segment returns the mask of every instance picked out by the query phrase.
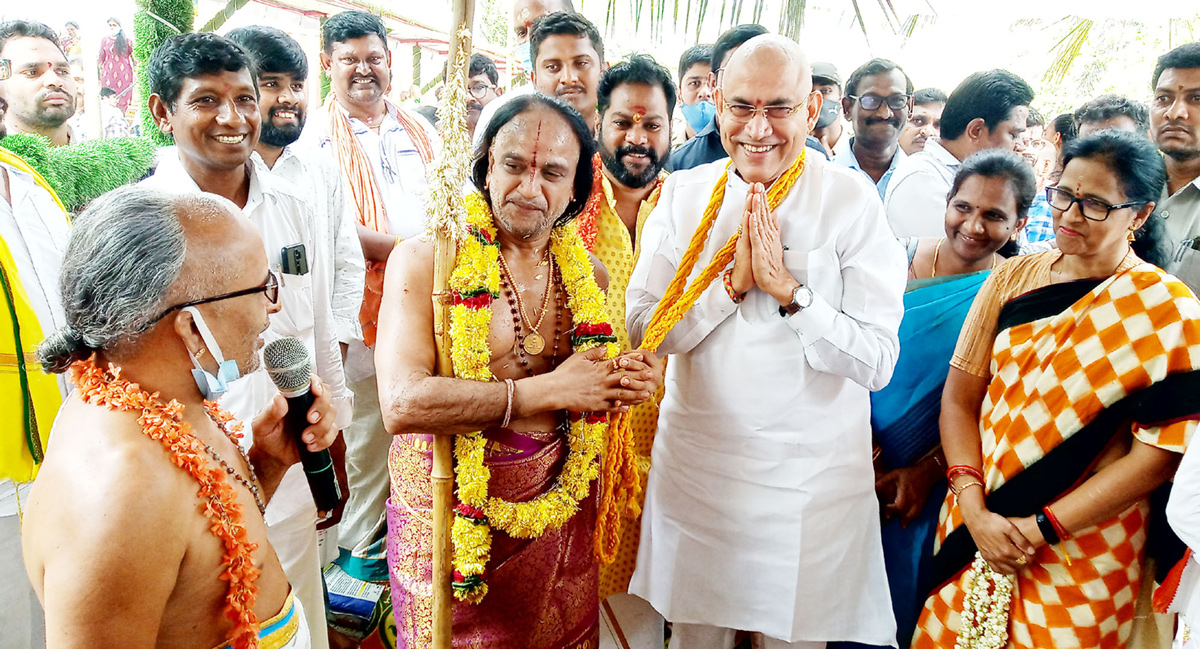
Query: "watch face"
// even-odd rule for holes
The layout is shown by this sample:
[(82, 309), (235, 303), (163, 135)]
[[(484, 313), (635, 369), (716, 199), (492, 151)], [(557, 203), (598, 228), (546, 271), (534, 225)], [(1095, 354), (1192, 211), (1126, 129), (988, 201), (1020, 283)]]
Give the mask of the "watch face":
[(793, 299), (795, 304), (802, 308), (806, 308), (812, 304), (812, 293), (809, 288), (802, 286), (796, 289), (793, 295)]

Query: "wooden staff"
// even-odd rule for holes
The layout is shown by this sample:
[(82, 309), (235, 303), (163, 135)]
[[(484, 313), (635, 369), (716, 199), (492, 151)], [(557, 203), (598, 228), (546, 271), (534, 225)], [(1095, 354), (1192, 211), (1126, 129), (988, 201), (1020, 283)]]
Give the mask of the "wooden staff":
[[(448, 67), (454, 74), (449, 78), (461, 87), (443, 95), (450, 99), (443, 107), (447, 113), (439, 120), (445, 129), (455, 130), (446, 139), (447, 148), (435, 172), (435, 184), (439, 185), (434, 207), (433, 229), (435, 249), (432, 299), (433, 303), (435, 344), (437, 349), (436, 370), (439, 376), (453, 376), (448, 336), (450, 294), (447, 289), (457, 250), (457, 241), (461, 231), (461, 220), (456, 217), (462, 213), (461, 190), (466, 166), (464, 140), (469, 144), (465, 121), (465, 104), (474, 9), (474, 0), (453, 0)], [(435, 435), (433, 442), (432, 490), (433, 496), (433, 649), (452, 649), (453, 571), (452, 567), (451, 530), (453, 521), (454, 479), (453, 453), (454, 435)], [(461, 95), (462, 102), (452, 102)]]

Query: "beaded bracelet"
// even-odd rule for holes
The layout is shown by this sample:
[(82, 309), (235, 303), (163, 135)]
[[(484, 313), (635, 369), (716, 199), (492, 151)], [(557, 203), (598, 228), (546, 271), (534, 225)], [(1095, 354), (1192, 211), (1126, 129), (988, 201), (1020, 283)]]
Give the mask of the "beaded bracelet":
[(950, 489), (956, 498), (964, 491), (968, 488), (975, 486), (984, 487), (984, 483), (977, 481), (971, 481), (961, 486), (956, 488), (951, 482)]
[(736, 304), (740, 304), (745, 299), (745, 293), (739, 294), (734, 290), (732, 283), (732, 268), (726, 270), (723, 276), (723, 284), (726, 291), (732, 301)]

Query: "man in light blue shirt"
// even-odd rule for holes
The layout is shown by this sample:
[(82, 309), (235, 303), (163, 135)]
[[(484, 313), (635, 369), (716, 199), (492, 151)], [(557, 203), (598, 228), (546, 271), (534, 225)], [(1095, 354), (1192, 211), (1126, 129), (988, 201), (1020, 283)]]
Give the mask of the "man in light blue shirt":
[(900, 134), (913, 108), (913, 84), (902, 69), (890, 60), (875, 58), (852, 72), (845, 86), (845, 95), (841, 100), (845, 118), (853, 125), (855, 135), (850, 140), (850, 147), (835, 157), (835, 162), (860, 172), (874, 183), (882, 200), (895, 168), (906, 156), (899, 144)]

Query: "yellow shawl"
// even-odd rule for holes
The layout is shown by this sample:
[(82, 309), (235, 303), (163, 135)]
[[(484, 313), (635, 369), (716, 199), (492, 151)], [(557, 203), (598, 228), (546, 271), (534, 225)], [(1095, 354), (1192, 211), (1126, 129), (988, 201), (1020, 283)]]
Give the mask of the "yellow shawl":
[[(34, 357), (34, 351), (44, 335), (19, 276), (7, 243), (0, 237), (0, 479), (11, 479), (17, 482), (32, 481), (42, 460), (46, 440), (62, 399), (57, 379), (41, 371)], [(62, 204), (45, 179), (14, 154), (0, 148), (0, 162), (32, 175), (37, 184), (48, 191), (61, 209)]]

